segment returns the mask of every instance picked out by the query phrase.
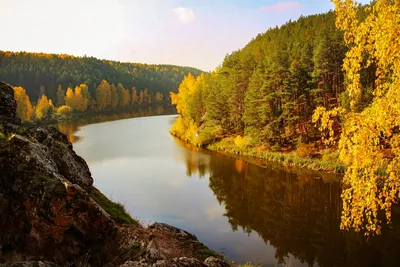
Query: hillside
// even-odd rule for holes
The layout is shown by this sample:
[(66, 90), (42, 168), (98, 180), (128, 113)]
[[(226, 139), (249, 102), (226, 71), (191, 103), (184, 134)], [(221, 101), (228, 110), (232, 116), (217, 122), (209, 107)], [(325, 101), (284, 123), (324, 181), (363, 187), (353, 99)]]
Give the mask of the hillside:
[(400, 156), (400, 107), (399, 96), (400, 72), (399, 43), (400, 6), (392, 1), (378, 0), (365, 7), (354, 1), (332, 0), (337, 10), (324, 14), (309, 16), (270, 30), (258, 36), (242, 49), (226, 57), (220, 69), (211, 74), (203, 74), (197, 78), (190, 75), (183, 80), (178, 94), (172, 94), (172, 101), (181, 115), (171, 129), (171, 133), (191, 143), (219, 151), (256, 157), (269, 160), (282, 161), (287, 164), (333, 171), (344, 171), (342, 200), (343, 206), (341, 229), (365, 230), (366, 234), (381, 234), (382, 224), (390, 222), (392, 205), (398, 204), (400, 188), (399, 164)]
[(153, 94), (157, 92), (168, 95), (170, 91), (176, 91), (184, 76), (190, 72), (197, 77), (202, 71), (194, 68), (169, 65), (153, 65), (134, 63), (124, 63), (115, 61), (103, 60), (97, 59), (93, 57), (77, 57), (69, 55), (63, 55), (39, 53), (15, 52), (10, 52), (0, 51), (0, 80), (12, 85), (24, 87), (32, 102), (36, 102), (43, 93), (55, 102), (57, 89), (60, 84), (64, 88), (73, 87), (83, 84), (87, 85), (91, 94), (94, 95), (96, 89), (100, 84), (103, 79), (116, 86), (119, 82), (126, 88), (130, 89), (135, 86), (138, 91), (148, 88), (149, 93)]
[[(340, 104), (345, 107), (349, 105), (348, 97), (344, 94), (345, 90), (344, 75), (342, 68), (343, 61), (348, 50), (344, 42), (343, 33), (335, 27), (335, 13), (330, 13), (302, 17), (295, 21), (288, 22), (282, 26), (273, 28), (258, 36), (242, 49), (233, 52), (225, 58), (220, 69), (212, 73), (202, 75), (198, 77), (188, 76), (180, 86), (179, 93), (172, 98), (182, 116), (172, 129), (172, 133), (196, 145), (206, 145), (227, 136), (245, 135), (248, 139), (236, 141), (245, 145), (263, 146), (272, 150), (293, 149), (300, 143), (310, 143), (320, 139), (320, 134), (312, 120), (314, 110), (319, 106), (330, 109)], [(363, 87), (361, 108), (371, 101), (371, 88), (373, 88), (375, 78), (373, 65), (361, 73), (361, 80)], [(232, 140), (228, 141), (232, 146), (236, 146)], [(194, 135), (197, 128), (200, 135)]]

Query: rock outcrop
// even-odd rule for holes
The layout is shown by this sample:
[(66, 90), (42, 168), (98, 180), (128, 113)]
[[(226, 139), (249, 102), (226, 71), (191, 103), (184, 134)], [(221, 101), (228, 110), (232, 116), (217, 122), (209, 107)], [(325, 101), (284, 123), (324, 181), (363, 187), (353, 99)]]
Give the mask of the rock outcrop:
[(90, 171), (85, 161), (75, 153), (66, 136), (50, 126), (22, 125), (17, 116), (13, 90), (10, 86), (0, 82), (0, 265), (6, 262), (13, 266), (148, 266), (229, 266), (225, 261), (218, 259), (216, 254), (200, 243), (194, 235), (166, 224), (156, 223), (149, 227), (124, 225), (114, 219), (95, 201), (93, 183)]
[(16, 105), (16, 101), (15, 101), (13, 96), (14, 96), (13, 90), (11, 87), (4, 83), (0, 82), (0, 121), (2, 126), (7, 126), (8, 123), (13, 124), (17, 124), (17, 125), (21, 123), (20, 119), (17, 116)]
[(50, 258), (57, 261), (62, 262), (75, 260), (89, 252), (100, 260), (105, 260), (102, 254), (103, 249), (116, 235), (117, 229), (112, 219), (90, 196), (87, 191), (92, 187), (93, 181), (88, 167), (84, 160), (76, 155), (66, 137), (52, 127), (24, 127), (16, 116), (16, 103), (13, 98), (13, 89), (5, 84), (0, 84), (0, 130), (3, 136), (0, 143), (0, 245), (3, 256), (10, 251), (43, 258)]

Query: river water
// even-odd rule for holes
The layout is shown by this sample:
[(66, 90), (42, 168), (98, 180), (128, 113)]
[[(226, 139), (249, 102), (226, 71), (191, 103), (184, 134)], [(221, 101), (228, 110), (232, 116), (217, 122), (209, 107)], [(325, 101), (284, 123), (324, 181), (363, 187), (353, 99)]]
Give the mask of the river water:
[(149, 114), (124, 113), (71, 122), (59, 123), (58, 128), (67, 134), (74, 145), (75, 151), (87, 161), (95, 181), (95, 186), (113, 200), (123, 203), (128, 211), (145, 225), (158, 220), (173, 225), (193, 233), (210, 248), (221, 253), (230, 260), (240, 263), (250, 262), (265, 266), (400, 266), (400, 231), (398, 213), (394, 213), (394, 223), (389, 227), (384, 227), (382, 236), (367, 239), (360, 234), (340, 231), (341, 186), (338, 177), (304, 171), (284, 169), (280, 166), (268, 165), (262, 168), (242, 160), (195, 148), (186, 144), (169, 135), (169, 129), (177, 115), (141, 117)]

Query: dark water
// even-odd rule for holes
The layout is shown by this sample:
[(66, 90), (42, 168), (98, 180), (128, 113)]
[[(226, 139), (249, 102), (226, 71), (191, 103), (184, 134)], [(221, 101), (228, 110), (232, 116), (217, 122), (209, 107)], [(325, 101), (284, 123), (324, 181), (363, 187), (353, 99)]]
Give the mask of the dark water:
[(114, 121), (83, 126), (85, 124), (102, 121), (97, 119), (75, 123), (64, 123), (58, 127), (69, 135), (71, 140), (75, 141), (74, 148), (88, 163), (98, 188), (114, 200), (125, 204), (128, 211), (144, 223), (162, 221), (195, 233), (201, 241), (214, 250), (222, 253), (229, 259), (240, 263), (251, 262), (272, 266), (400, 266), (400, 240), (399, 213), (394, 213), (394, 221), (392, 225), (383, 229), (384, 235), (367, 239), (356, 233), (343, 232), (339, 230), (341, 185), (336, 177), (302, 171), (285, 170), (278, 166), (259, 167), (241, 160), (194, 148), (170, 136), (168, 131), (176, 116), (165, 116), (145, 117)]

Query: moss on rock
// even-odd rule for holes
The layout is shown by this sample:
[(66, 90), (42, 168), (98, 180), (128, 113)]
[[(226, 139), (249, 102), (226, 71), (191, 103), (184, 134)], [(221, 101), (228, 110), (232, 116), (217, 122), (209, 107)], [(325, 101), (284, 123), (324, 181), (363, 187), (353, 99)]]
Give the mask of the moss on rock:
[(96, 188), (93, 187), (90, 191), (90, 195), (94, 200), (96, 202), (109, 214), (114, 221), (124, 224), (133, 225), (138, 225), (138, 221), (132, 218), (125, 209), (123, 205), (121, 203), (117, 203), (110, 200)]

